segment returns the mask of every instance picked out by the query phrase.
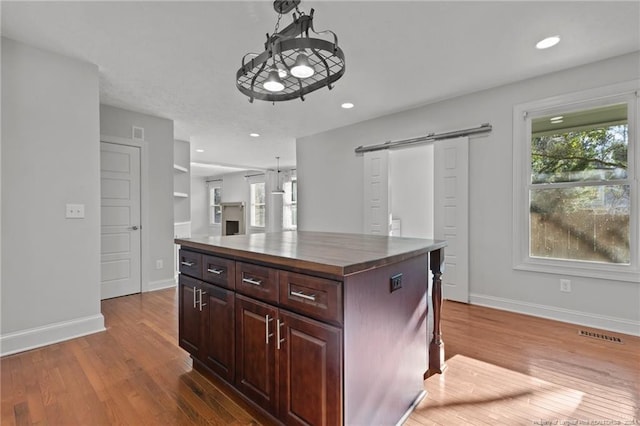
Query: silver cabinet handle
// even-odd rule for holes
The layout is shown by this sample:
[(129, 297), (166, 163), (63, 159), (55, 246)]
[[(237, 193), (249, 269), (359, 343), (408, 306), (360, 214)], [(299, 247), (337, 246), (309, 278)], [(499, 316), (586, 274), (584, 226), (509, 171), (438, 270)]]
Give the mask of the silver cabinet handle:
[(249, 278), (243, 278), (242, 280), (243, 282), (257, 286), (261, 286), (262, 284), (262, 280), (256, 280)]
[(193, 307), (195, 310), (197, 303), (197, 289), (194, 285), (193, 290)]
[(207, 272), (212, 273), (218, 275), (222, 274), (224, 271), (224, 269), (213, 269), (209, 268), (208, 267)]
[(280, 350), (281, 348), (281, 342), (282, 344), (285, 340), (286, 339), (281, 339), (281, 327), (285, 324), (283, 320), (282, 323), (279, 318), (277, 321), (277, 349)]
[(203, 295), (207, 294), (208, 293), (201, 291), (203, 290), (199, 290), (199, 310), (202, 311), (202, 307), (208, 305), (205, 303), (203, 303)]
[(189, 267), (191, 267), (195, 265), (195, 263), (193, 262), (182, 261), (181, 264), (182, 265)]
[(269, 333), (269, 322), (273, 320), (273, 318), (270, 318), (269, 314), (265, 315), (265, 337), (266, 345), (270, 344), (269, 343), (269, 338), (273, 336), (273, 333)]
[(314, 301), (316, 300), (315, 294), (309, 295), (307, 295), (302, 292), (291, 291), (289, 295), (294, 296), (302, 298), (307, 300)]

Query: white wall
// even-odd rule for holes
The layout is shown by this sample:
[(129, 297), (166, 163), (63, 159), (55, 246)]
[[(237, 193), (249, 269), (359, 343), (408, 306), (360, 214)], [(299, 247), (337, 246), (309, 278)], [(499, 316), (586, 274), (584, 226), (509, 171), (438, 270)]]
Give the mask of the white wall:
[(390, 151), (389, 160), (389, 169), (391, 208), (392, 218), (401, 220), (401, 237), (434, 238), (434, 210), (433, 206), (434, 192), (434, 148), (432, 143), (418, 146)]
[(559, 275), (517, 271), (512, 268), (512, 184), (512, 115), (514, 105), (535, 100), (636, 79), (640, 74), (640, 53), (635, 53), (425, 106), (297, 140), (297, 161), (299, 188), (299, 230), (339, 231), (360, 233), (362, 229), (362, 158), (354, 155), (354, 149), (358, 146), (475, 126), (490, 122), (494, 129), (488, 136), (470, 138), (470, 293), (471, 302), (640, 335), (640, 287), (639, 283), (572, 277), (572, 293), (559, 293)]
[(220, 227), (217, 225), (217, 232), (210, 227), (208, 223), (209, 219), (208, 206), (209, 201), (208, 196), (207, 184), (206, 182), (207, 178), (200, 176), (193, 176), (192, 174), (190, 187), (191, 227), (192, 236), (220, 235)]
[[(100, 214), (99, 75), (96, 66), (34, 48), (2, 37), (2, 222), (1, 351), (3, 355), (105, 329), (104, 320), (100, 312)], [(65, 207), (67, 203), (85, 204), (85, 219), (65, 219)]]
[[(147, 211), (146, 218), (147, 222), (142, 224), (142, 245), (143, 291), (157, 289), (175, 285), (173, 266), (174, 205), (173, 188), (173, 155), (174, 151), (173, 120), (148, 115), (106, 105), (100, 105), (100, 134), (120, 138), (131, 138), (133, 126), (144, 128), (145, 144), (143, 155), (145, 151), (148, 159), (147, 176), (143, 176), (142, 200), (143, 211)], [(160, 269), (155, 268), (157, 260), (162, 260), (164, 267)]]

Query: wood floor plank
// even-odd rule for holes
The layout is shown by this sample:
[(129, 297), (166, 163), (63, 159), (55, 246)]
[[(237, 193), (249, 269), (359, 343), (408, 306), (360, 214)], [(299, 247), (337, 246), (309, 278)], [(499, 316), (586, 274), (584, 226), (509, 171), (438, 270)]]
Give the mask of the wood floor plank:
[[(512, 313), (446, 301), (442, 311), (442, 326), (448, 366), (444, 373), (424, 380), (427, 395), (404, 424), (411, 426), (576, 424), (640, 424), (640, 338)], [(258, 415), (216, 380), (209, 380), (193, 370), (189, 356), (177, 346), (177, 294), (175, 288), (102, 301), (106, 331), (0, 359), (0, 425), (251, 425), (268, 424), (269, 420)], [(578, 336), (579, 329), (621, 337), (622, 344)]]

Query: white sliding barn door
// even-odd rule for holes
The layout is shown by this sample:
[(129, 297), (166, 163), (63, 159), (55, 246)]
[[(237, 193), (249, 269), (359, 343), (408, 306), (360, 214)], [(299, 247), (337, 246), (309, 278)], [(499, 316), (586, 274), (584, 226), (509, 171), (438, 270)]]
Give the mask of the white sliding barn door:
[(435, 145), (434, 232), (435, 239), (443, 239), (448, 241), (448, 245), (445, 249), (445, 269), (442, 276), (443, 286), (443, 295), (445, 299), (468, 303), (469, 297), (469, 216), (468, 137), (436, 141)]
[(102, 142), (101, 147), (101, 299), (116, 297), (141, 292), (141, 240), (140, 227), (141, 221), (140, 202), (141, 198), (140, 187), (141, 170), (140, 163), (140, 149), (135, 147)]
[(369, 234), (386, 235), (390, 235), (391, 229), (389, 187), (389, 153), (387, 150), (364, 152), (364, 233)]

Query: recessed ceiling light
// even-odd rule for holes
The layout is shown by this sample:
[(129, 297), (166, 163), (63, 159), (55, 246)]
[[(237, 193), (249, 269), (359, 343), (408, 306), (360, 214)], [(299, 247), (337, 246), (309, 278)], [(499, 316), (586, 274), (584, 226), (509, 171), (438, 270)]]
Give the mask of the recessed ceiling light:
[(536, 44), (536, 48), (539, 49), (546, 49), (551, 47), (554, 46), (559, 43), (560, 39), (558, 35), (554, 36), (548, 37), (540, 41)]
[(196, 152), (201, 153), (206, 152), (202, 149), (196, 149)]
[(562, 120), (563, 118), (563, 116), (558, 116), (550, 118), (550, 121), (555, 121)]
[(354, 104), (349, 102), (346, 102), (341, 105), (341, 107), (345, 109), (350, 109), (354, 107)]
[(256, 138), (260, 136), (260, 134), (256, 133), (250, 133), (249, 136)]

